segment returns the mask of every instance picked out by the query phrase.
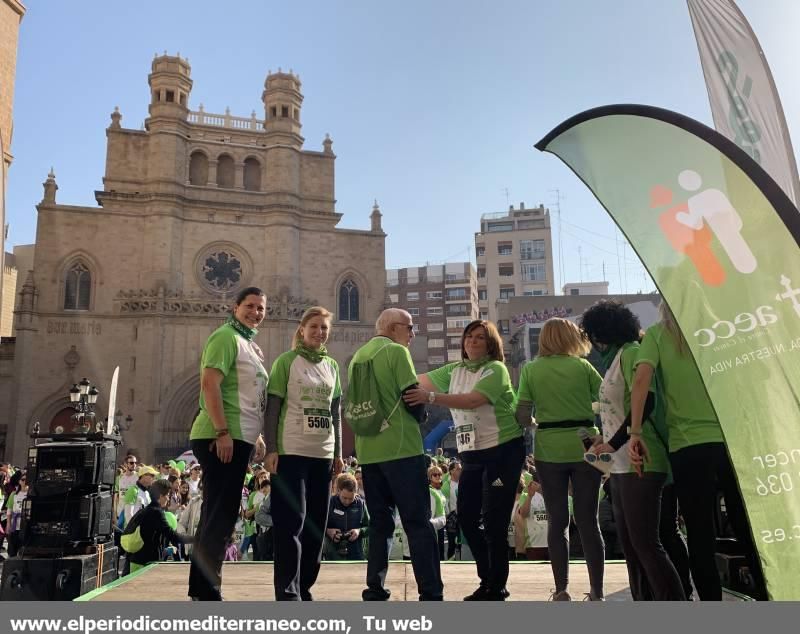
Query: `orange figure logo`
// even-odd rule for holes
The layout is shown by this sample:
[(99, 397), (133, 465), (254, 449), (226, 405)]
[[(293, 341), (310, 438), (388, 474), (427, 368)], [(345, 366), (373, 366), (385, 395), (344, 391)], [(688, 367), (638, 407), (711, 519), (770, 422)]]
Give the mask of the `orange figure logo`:
[[(707, 225), (703, 225), (700, 229), (694, 229), (676, 220), (679, 213), (688, 213), (688, 203), (682, 202), (667, 209), (660, 214), (658, 220), (660, 228), (672, 247), (676, 252), (685, 254), (691, 261), (705, 284), (711, 286), (721, 286), (725, 280), (725, 272), (711, 248), (713, 234)], [(650, 192), (650, 208), (657, 208), (673, 204), (673, 191), (661, 185), (656, 185)]]

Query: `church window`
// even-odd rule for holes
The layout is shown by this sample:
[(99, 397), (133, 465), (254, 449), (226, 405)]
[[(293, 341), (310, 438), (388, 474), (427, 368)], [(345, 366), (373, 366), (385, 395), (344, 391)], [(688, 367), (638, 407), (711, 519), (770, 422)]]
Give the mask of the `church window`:
[(251, 158), (247, 158), (244, 163), (244, 189), (251, 191), (260, 191), (261, 187), (261, 166), (258, 160)]
[(91, 290), (91, 273), (83, 263), (78, 262), (69, 269), (67, 273), (65, 282), (64, 305), (64, 310), (89, 310), (90, 306)]
[(240, 259), (230, 252), (220, 250), (211, 253), (203, 260), (202, 269), (205, 284), (212, 290), (216, 292), (230, 292), (238, 286), (241, 280), (242, 274), (242, 264)]
[(181, 92), (180, 94), (179, 92), (179, 101), (182, 106), (186, 106), (186, 94)]
[(194, 185), (205, 186), (208, 182), (208, 158), (201, 152), (198, 151), (193, 153), (190, 158), (189, 176), (190, 184)]
[(289, 118), (289, 110), (288, 106), (282, 106), (281, 109), (281, 116), (285, 118)]
[(339, 304), (338, 317), (340, 321), (359, 321), (359, 291), (358, 286), (351, 279), (347, 278), (341, 285), (339, 291)]
[(217, 183), (218, 187), (232, 189), (234, 186), (234, 161), (232, 157), (228, 155), (221, 155), (218, 160), (217, 173)]
[(276, 106), (272, 106), (270, 109), (270, 118), (276, 118), (277, 116), (277, 108)]
[(168, 90), (166, 92), (166, 101), (169, 102), (174, 102), (175, 100), (175, 95), (174, 91)]

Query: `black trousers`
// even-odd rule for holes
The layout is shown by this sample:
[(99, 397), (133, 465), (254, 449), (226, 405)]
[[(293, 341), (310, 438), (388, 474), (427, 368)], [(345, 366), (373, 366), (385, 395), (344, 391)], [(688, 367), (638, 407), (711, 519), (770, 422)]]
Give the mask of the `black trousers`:
[(715, 516), (718, 490), (724, 495), (727, 514), (737, 539), (747, 554), (748, 564), (757, 588), (756, 599), (767, 599), (763, 575), (753, 541), (743, 502), (724, 443), (705, 443), (684, 448), (670, 454), (676, 493), (686, 526), (690, 566), (693, 580), (701, 601), (718, 601), (722, 599), (721, 584), (715, 558), (716, 546)]
[(667, 553), (681, 580), (685, 596), (687, 600), (693, 595), (693, 588), (691, 578), (687, 546), (679, 525), (678, 501), (675, 493), (674, 482), (664, 486), (662, 493), (659, 536), (662, 544)]
[(615, 521), (627, 564), (631, 592), (634, 600), (681, 601), (686, 599), (679, 575), (660, 541), (660, 527), (661, 495), (666, 477), (665, 473), (646, 472), (641, 478), (635, 473), (611, 474), (612, 499)]
[(310, 588), (314, 585), (319, 572), (329, 505), (332, 460), (292, 455), (280, 455), (278, 465), (278, 472), (271, 477), (271, 513), (273, 522), (274, 554), (274, 584), (276, 601), (311, 600)]
[(429, 487), (424, 457), (419, 455), (401, 459), (363, 465), (362, 469), (365, 492), (370, 516), (367, 573), (367, 594), (383, 598), (389, 598), (384, 586), (389, 564), (389, 553), (395, 527), (394, 513), (397, 508), (408, 540), (412, 565), (421, 600), (442, 600), (443, 594), (437, 537), (431, 522)]
[(498, 593), (505, 589), (509, 573), (508, 530), (516, 492), (525, 458), (524, 442), (521, 437), (492, 448), (462, 454), (463, 470), (459, 480), (457, 499), (458, 520), (467, 543), (474, 557), (481, 586), (492, 592)]
[(570, 517), (568, 505), (569, 485), (572, 484), (573, 509), (576, 524), (588, 570), (591, 590), (597, 598), (603, 596), (604, 563), (605, 557), (603, 540), (599, 526), (598, 513), (599, 492), (602, 474), (586, 462), (566, 463), (545, 462), (536, 459), (535, 464), (542, 488), (542, 494), (548, 515), (548, 546), (556, 593), (567, 589), (569, 578), (569, 556), (570, 546), (569, 537)]
[(191, 564), (189, 578), (189, 596), (202, 600), (221, 601), (221, 570), (227, 540), (231, 537), (239, 515), (244, 479), (253, 445), (235, 439), (232, 461), (224, 465), (210, 448), (211, 440), (191, 440), (191, 448), (202, 467), (202, 493), (203, 499), (199, 521), (191, 556)]

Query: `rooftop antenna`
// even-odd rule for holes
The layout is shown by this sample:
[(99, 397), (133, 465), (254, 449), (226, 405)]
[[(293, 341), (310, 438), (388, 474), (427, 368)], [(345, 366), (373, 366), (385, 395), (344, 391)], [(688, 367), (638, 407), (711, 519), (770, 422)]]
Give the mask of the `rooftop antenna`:
[(561, 213), (560, 202), (561, 199), (560, 190), (556, 188), (556, 189), (547, 190), (556, 193), (556, 202), (552, 205), (557, 216), (558, 222), (558, 253), (559, 275), (559, 286), (562, 290), (563, 294), (564, 276), (564, 267), (563, 254)]
[(622, 253), (624, 269), (623, 268), (624, 282), (624, 289), (626, 295), (628, 293), (627, 270), (627, 266), (625, 265), (626, 259), (626, 250), (627, 240), (623, 240), (622, 245)]

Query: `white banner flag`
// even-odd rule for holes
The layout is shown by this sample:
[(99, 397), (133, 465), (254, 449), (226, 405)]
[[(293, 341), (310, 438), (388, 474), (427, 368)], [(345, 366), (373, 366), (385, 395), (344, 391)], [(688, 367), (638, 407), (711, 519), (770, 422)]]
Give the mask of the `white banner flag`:
[(797, 207), (800, 190), (795, 159), (780, 99), (762, 49), (747, 20), (732, 0), (687, 0), (708, 92), (715, 128), (743, 149), (761, 165), (779, 185)]

